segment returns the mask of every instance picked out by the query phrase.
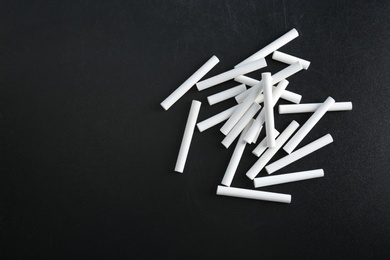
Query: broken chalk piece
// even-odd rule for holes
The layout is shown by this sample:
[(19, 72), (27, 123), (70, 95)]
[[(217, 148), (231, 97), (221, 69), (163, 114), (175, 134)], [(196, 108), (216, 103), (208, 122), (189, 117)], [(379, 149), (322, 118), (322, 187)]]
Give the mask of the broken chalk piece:
[[(293, 104), (279, 105), (279, 114), (283, 114), (302, 113), (307, 113), (314, 112), (324, 103), (306, 103), (304, 104)], [(352, 102), (336, 102), (328, 109), (328, 113), (330, 111), (345, 111), (352, 110)]]
[(251, 199), (268, 201), (284, 203), (291, 203), (291, 195), (287, 194), (268, 192), (238, 188), (221, 186), (220, 185), (217, 187), (217, 191), (216, 194), (218, 195), (234, 197)]
[(323, 169), (315, 169), (317, 170), (302, 171), (298, 172), (275, 175), (268, 176), (256, 178), (254, 180), (254, 184), (255, 188), (268, 186), (287, 183), (293, 182), (310, 179), (322, 177), (324, 176), (324, 172)]
[(175, 171), (178, 172), (183, 173), (184, 168), (189, 150), (195, 126), (200, 109), (201, 105), (201, 102), (194, 100), (193, 99), (191, 106), (184, 133), (179, 152), (175, 168)]
[(202, 66), (190, 77), (183, 83), (160, 104), (165, 110), (167, 110), (176, 102), (187, 92), (189, 91), (192, 86), (193, 86), (204, 76), (219, 62), (219, 59), (215, 56), (213, 56)]

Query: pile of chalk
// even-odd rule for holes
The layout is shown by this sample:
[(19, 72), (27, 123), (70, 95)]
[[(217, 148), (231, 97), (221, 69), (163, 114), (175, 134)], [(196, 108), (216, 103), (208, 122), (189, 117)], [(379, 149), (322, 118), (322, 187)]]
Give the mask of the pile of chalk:
[[(217, 194), (221, 195), (286, 203), (291, 203), (291, 195), (271, 192), (230, 187), (234, 176), (247, 144), (258, 144), (251, 153), (260, 158), (246, 171), (246, 176), (253, 181), (255, 188), (315, 178), (324, 176), (323, 169), (304, 170), (299, 172), (271, 175), (286, 166), (316, 151), (333, 142), (332, 136), (328, 134), (298, 149), (295, 149), (327, 111), (339, 111), (352, 110), (352, 102), (336, 102), (332, 97), (328, 97), (323, 103), (313, 103), (299, 104), (303, 96), (285, 89), (290, 84), (286, 79), (299, 71), (308, 69), (310, 62), (306, 60), (277, 51), (281, 47), (300, 35), (295, 28), (288, 32), (235, 66), (233, 69), (207, 79), (200, 81), (220, 60), (215, 56), (212, 57), (160, 104), (166, 111), (194, 85), (201, 91), (233, 79), (241, 84), (207, 97), (208, 103), (212, 105), (234, 97), (238, 104), (232, 107), (198, 123), (197, 119), (201, 105), (199, 101), (193, 100), (191, 106), (177, 160), (175, 168), (175, 172), (183, 172), (195, 126), (202, 132), (220, 123), (226, 121), (220, 129), (223, 135), (222, 145), (228, 148), (238, 139), (231, 158), (220, 185), (217, 186)], [(301, 127), (294, 119), (281, 133), (275, 129), (274, 116), (274, 107), (280, 98), (288, 101), (294, 104), (279, 105), (278, 110), (279, 114), (306, 113), (313, 113)], [(290, 65), (274, 74), (267, 72), (261, 73), (261, 80), (257, 80), (244, 75), (268, 66), (264, 58), (272, 53), (272, 59)], [(287, 155), (269, 164), (272, 158), (282, 148)], [(261, 142), (257, 141), (264, 124), (266, 136)], [(264, 168), (270, 176), (256, 177)]]

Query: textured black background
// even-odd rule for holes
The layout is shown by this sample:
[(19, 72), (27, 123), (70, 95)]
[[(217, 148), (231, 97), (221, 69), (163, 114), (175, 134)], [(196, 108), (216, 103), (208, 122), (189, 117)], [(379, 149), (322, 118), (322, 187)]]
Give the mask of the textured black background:
[[(6, 258), (60, 259), (65, 258), (152, 258), (177, 259), (211, 257), (218, 259), (315, 258), (389, 258), (390, 230), (389, 121), (390, 1), (300, 1), (0, 1), (0, 210), (1, 254)], [(173, 171), (191, 100), (196, 99), (203, 102), (199, 117), (200, 121), (234, 104), (233, 100), (209, 107), (205, 97), (236, 84), (232, 81), (202, 92), (193, 89), (166, 112), (158, 104), (210, 57), (215, 54), (221, 61), (207, 76), (212, 76), (231, 67), (292, 28), (296, 28), (301, 35), (281, 50), (312, 61), (310, 69), (291, 77), (288, 89), (303, 94), (303, 102), (323, 102), (329, 95), (339, 101), (353, 101), (353, 112), (328, 113), (303, 141), (301, 146), (330, 132), (335, 142), (280, 171), (285, 172), (324, 168), (325, 178), (270, 187), (263, 190), (293, 194), (290, 205), (215, 196), (216, 187), (223, 175), (233, 149), (226, 150), (220, 143), (222, 137), (218, 126), (203, 133), (195, 132), (184, 174), (178, 174)], [(251, 189), (252, 183), (243, 175), (256, 159), (250, 152), (251, 148), (246, 151), (232, 185)], [(303, 124), (310, 114), (276, 116), (276, 127), (282, 131), (293, 118)], [(268, 70), (273, 73), (286, 66), (268, 59)], [(259, 72), (250, 74), (259, 79)]]

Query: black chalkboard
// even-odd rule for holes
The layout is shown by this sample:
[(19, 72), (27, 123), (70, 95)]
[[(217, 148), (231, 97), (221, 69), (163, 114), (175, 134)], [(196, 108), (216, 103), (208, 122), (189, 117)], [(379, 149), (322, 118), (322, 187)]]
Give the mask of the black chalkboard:
[[(0, 1), (0, 227), (2, 259), (234, 259), (356, 259), (389, 258), (390, 230), (390, 145), (389, 130), (390, 2), (386, 1), (24, 1)], [(303, 95), (302, 103), (322, 102), (330, 95), (337, 101), (353, 101), (353, 111), (328, 113), (301, 143), (300, 147), (328, 133), (334, 137), (334, 143), (287, 167), (277, 173), (324, 168), (325, 178), (264, 188), (261, 190), (292, 194), (292, 204), (281, 204), (216, 196), (216, 187), (220, 182), (234, 148), (225, 149), (220, 143), (223, 137), (217, 126), (204, 132), (195, 131), (184, 173), (174, 173), (174, 167), (192, 99), (202, 101), (199, 121), (236, 104), (233, 99), (210, 107), (205, 97), (238, 84), (231, 81), (201, 92), (193, 88), (166, 112), (159, 104), (210, 57), (215, 54), (221, 61), (206, 77), (222, 73), (294, 27), (301, 35), (280, 50), (311, 61), (309, 69), (291, 77), (288, 89)], [(234, 187), (254, 188), (244, 174), (257, 159), (247, 147), (233, 182)], [(311, 114), (276, 115), (276, 127), (281, 131), (294, 119), (302, 125)], [(267, 57), (268, 67), (262, 71), (276, 72), (286, 66)], [(259, 71), (249, 74), (258, 79)], [(280, 151), (273, 160), (284, 155)]]

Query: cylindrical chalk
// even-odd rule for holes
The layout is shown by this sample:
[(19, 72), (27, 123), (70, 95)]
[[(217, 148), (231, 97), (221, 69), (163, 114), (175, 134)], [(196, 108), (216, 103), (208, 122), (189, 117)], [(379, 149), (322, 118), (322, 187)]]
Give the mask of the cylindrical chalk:
[(201, 67), (190, 77), (183, 83), (170, 95), (160, 104), (165, 110), (167, 110), (179, 99), (194, 85), (213, 68), (219, 61), (219, 59), (215, 56), (213, 56)]
[(215, 104), (236, 96), (246, 90), (246, 88), (245, 84), (242, 84), (237, 86), (226, 90), (207, 97), (207, 99), (210, 105), (214, 105)]
[(272, 75), (272, 84), (275, 84), (281, 81), (282, 80), (287, 78), (298, 72), (303, 69), (302, 65), (299, 61), (292, 64), (276, 73)]
[(255, 178), (254, 180), (254, 184), (255, 188), (263, 187), (268, 186), (286, 183), (304, 180), (322, 177), (324, 176), (324, 172), (323, 169), (317, 169), (315, 170), (303, 171), (291, 173), (276, 175), (263, 177)]
[(261, 107), (260, 105), (256, 103), (252, 103), (251, 107), (249, 108), (237, 123), (229, 133), (225, 137), (222, 142), (223, 146), (224, 145), (227, 149), (239, 135), (251, 120), (254, 116), (260, 109)]
[(197, 124), (197, 126), (200, 132), (202, 132), (224, 121), (228, 119), (233, 113), (238, 106), (239, 105), (236, 105), (215, 115), (209, 118), (204, 120)]
[[(274, 120), (273, 105), (272, 92), (271, 73), (262, 73), (263, 88), (264, 102), (264, 109), (266, 129), (266, 134), (267, 146), (270, 147), (274, 147), (275, 145), (275, 140), (274, 129), (275, 131)], [(251, 144), (252, 140), (250, 140)]]
[(179, 152), (175, 168), (175, 171), (178, 172), (183, 173), (184, 168), (186, 160), (189, 150), (194, 130), (201, 104), (201, 102), (194, 100), (193, 99), (191, 106), (184, 133)]
[(230, 160), (227, 168), (224, 175), (223, 179), (221, 183), (222, 184), (226, 186), (230, 186), (234, 176), (245, 148), (246, 144), (246, 142), (242, 139), (244, 135), (249, 128), (252, 122), (253, 122), (253, 118), (245, 128), (240, 136), (240, 137), (235, 147), (234, 151)]
[(270, 174), (290, 164), (323, 147), (333, 142), (333, 139), (330, 134), (328, 134), (316, 140), (286, 156), (280, 159), (265, 167), (266, 171)]
[[(252, 153), (258, 157), (268, 148), (267, 143), (266, 136), (257, 146), (252, 152)], [(275, 128), (275, 137), (278, 137), (280, 133)]]
[(253, 87), (250, 93), (244, 101), (244, 102), (240, 104), (231, 116), (227, 121), (221, 128), (220, 130), (223, 134), (227, 135), (240, 119), (254, 102), (259, 94), (262, 90), (262, 85), (260, 81), (259, 83), (254, 86)]
[[(324, 103), (308, 103), (304, 104), (293, 104), (279, 105), (279, 114), (303, 113), (305, 113), (315, 112), (315, 111)], [(330, 111), (343, 111), (352, 110), (352, 102), (336, 102), (328, 109), (328, 113)]]
[(296, 29), (294, 28), (268, 45), (263, 48), (246, 59), (240, 63), (235, 66), (236, 67), (242, 66), (248, 63), (258, 59), (263, 58), (280, 48), (292, 40), (299, 36), (299, 35)]
[(196, 85), (199, 91), (203, 90), (224, 82), (232, 79), (238, 76), (257, 70), (266, 66), (267, 64), (264, 58), (253, 62), (249, 63), (244, 66), (230, 70), (215, 76), (199, 82)]
[(323, 116), (334, 103), (335, 101), (332, 97), (328, 97), (325, 101), (312, 115), (305, 123), (290, 140), (283, 148), (286, 152), (290, 154), (298, 145), (304, 138), (315, 125)]
[(272, 59), (288, 64), (292, 64), (298, 61), (302, 64), (303, 68), (303, 69), (307, 70), (310, 65), (310, 61), (309, 61), (287, 54), (277, 51), (276, 50), (273, 54)]
[[(302, 96), (293, 92), (286, 90), (285, 90), (282, 94), (281, 98), (296, 104), (300, 103)], [(252, 83), (256, 84), (260, 81), (247, 77), (248, 76), (238, 76), (240, 77), (236, 77), (234, 80), (240, 83), (244, 84), (248, 86), (253, 86)], [(247, 96), (251, 90), (251, 88), (248, 89), (236, 97), (236, 101), (239, 103), (241, 103), (246, 94)], [(260, 103), (263, 101), (259, 102)]]
[(292, 121), (289, 125), (279, 136), (276, 140), (276, 144), (275, 147), (269, 148), (267, 150), (256, 162), (248, 171), (246, 174), (249, 178), (253, 180), (257, 175), (272, 158), (288, 139), (295, 131), (299, 126), (299, 125), (296, 121)]
[[(245, 137), (244, 135), (244, 140), (248, 143), (253, 143), (255, 138), (256, 134), (260, 132), (265, 121), (265, 109), (263, 109), (259, 114), (246, 135)], [(289, 83), (287, 80), (283, 80), (279, 82), (279, 84), (273, 90), (272, 94), (272, 98), (273, 102), (272, 103), (272, 107), (274, 107), (284, 92)]]
[(219, 186), (218, 185), (216, 194), (218, 195), (235, 197), (251, 199), (268, 201), (284, 203), (291, 203), (291, 195), (278, 193), (268, 192), (238, 188)]

